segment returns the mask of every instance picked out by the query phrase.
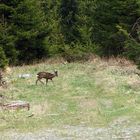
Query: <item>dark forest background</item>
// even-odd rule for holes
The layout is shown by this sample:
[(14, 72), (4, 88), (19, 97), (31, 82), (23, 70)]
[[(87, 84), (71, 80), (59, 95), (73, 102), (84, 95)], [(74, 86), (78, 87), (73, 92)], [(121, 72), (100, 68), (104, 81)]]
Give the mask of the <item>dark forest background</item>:
[(28, 64), (34, 61), (39, 60), (43, 58), (47, 58), (57, 56), (61, 56), (69, 62), (80, 60), (87, 60), (90, 54), (96, 54), (105, 57), (109, 58), (111, 56), (124, 56), (129, 59), (134, 60), (137, 65), (140, 65), (140, 30), (139, 26), (140, 20), (140, 11), (139, 0), (116, 0), (112, 1), (108, 0), (89, 0), (85, 1), (81, 0), (0, 0), (0, 67), (4, 68), (3, 67), (8, 64), (13, 65), (19, 65), (24, 63)]

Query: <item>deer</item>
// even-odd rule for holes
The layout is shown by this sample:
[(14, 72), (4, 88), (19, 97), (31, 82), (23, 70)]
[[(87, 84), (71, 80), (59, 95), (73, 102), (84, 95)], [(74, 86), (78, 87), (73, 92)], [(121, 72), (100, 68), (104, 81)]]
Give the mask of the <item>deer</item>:
[(53, 80), (52, 80), (54, 77), (58, 77), (58, 70), (57, 72), (55, 69), (54, 74), (53, 73), (45, 72), (38, 72), (37, 75), (36, 86), (38, 81), (39, 81), (43, 84), (45, 83), (40, 80), (42, 79), (46, 79), (46, 86), (48, 82), (48, 80), (51, 80), (53, 82)]

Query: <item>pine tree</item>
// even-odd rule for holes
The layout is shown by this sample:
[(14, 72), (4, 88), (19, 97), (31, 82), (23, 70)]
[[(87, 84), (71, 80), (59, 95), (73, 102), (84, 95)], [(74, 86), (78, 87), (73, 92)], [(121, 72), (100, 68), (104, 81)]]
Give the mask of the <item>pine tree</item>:
[(2, 0), (0, 4), (0, 32), (1, 30), (0, 35), (0, 46), (4, 52), (6, 56), (9, 60), (10, 63), (14, 63), (16, 61), (17, 55), (18, 54), (15, 48), (16, 37), (13, 34), (12, 27), (12, 23), (13, 25), (11, 17), (14, 11), (13, 6), (14, 8), (14, 2), (12, 1)]
[(57, 45), (62, 44), (63, 41), (60, 29), (59, 18), (60, 20), (58, 12), (60, 4), (60, 1), (50, 0), (41, 0), (42, 5), (41, 3), (41, 5), (43, 10), (45, 14), (45, 20), (47, 24), (48, 32), (47, 36), (46, 37), (46, 45), (48, 45), (48, 47), (52, 45)]
[[(1, 4), (0, 5), (1, 17), (2, 15), (5, 19), (1, 21), (1, 25), (0, 28), (2, 28), (4, 32), (2, 33), (4, 34), (0, 34), (1, 39), (1, 43), (3, 46), (6, 56), (8, 56), (11, 60), (12, 63), (14, 61), (13, 57), (17, 58), (21, 62), (27, 62), (46, 56), (47, 52), (46, 46), (44, 44), (44, 39), (48, 31), (46, 27), (46, 23), (44, 21), (44, 14), (42, 10), (40, 5), (40, 1), (32, 0), (15, 0), (11, 1), (3, 0)], [(3, 23), (4, 20), (4, 25)]]
[(108, 55), (106, 56), (115, 55), (121, 54), (124, 50), (124, 43), (126, 38), (125, 37), (119, 29), (123, 29), (128, 31), (129, 32), (131, 28), (132, 25), (137, 18), (139, 16), (138, 11), (139, 6), (138, 5), (137, 0), (119, 0), (115, 1), (105, 0), (96, 0), (95, 3), (95, 10), (93, 16), (94, 23), (92, 33), (92, 41), (100, 45), (99, 49), (98, 47), (98, 52), (102, 55)]
[(95, 8), (95, 2), (93, 1), (85, 1), (81, 0), (80, 2), (79, 0), (78, 19), (78, 28), (80, 35), (80, 42), (85, 45), (87, 44), (87, 45), (91, 44), (91, 43), (92, 27), (94, 23), (92, 16)]
[(60, 10), (60, 14), (61, 20), (60, 22), (62, 34), (63, 34), (65, 43), (68, 44), (69, 44), (73, 42), (77, 42), (78, 39), (79, 41), (79, 36), (80, 36), (77, 26), (77, 22), (78, 6), (78, 2), (75, 0), (61, 0)]
[[(13, 21), (14, 23), (13, 28), (15, 32), (14, 33), (17, 37), (18, 38), (16, 42), (16, 48), (19, 52), (20, 53), (19, 57), (18, 57), (20, 61), (24, 61), (29, 62), (31, 59), (31, 61), (35, 59), (41, 58), (47, 54), (46, 50), (47, 50), (44, 44), (44, 40), (46, 35), (48, 31), (47, 27), (46, 29), (46, 24), (44, 20), (44, 15), (41, 9), (40, 2), (39, 2), (35, 0), (24, 0), (19, 4), (17, 5), (16, 10), (13, 15)], [(26, 57), (25, 55), (26, 53)]]

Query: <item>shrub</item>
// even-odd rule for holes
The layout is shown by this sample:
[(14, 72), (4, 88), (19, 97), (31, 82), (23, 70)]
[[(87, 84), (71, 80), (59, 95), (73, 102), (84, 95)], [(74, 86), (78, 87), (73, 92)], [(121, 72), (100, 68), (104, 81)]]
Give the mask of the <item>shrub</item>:
[(77, 44), (73, 44), (69, 45), (65, 44), (61, 45), (54, 45), (50, 47), (49, 48), (49, 52), (50, 56), (61, 56), (66, 60), (69, 62), (79, 61), (83, 60), (81, 61), (85, 60), (84, 61), (88, 60), (88, 59), (90, 55), (90, 54), (95, 50), (91, 48), (94, 47), (89, 45), (90, 44), (84, 45), (82, 45), (78, 43)]
[(90, 50), (89, 46), (86, 46), (85, 44), (85, 46), (78, 44), (73, 45), (75, 46), (65, 45), (64, 49), (65, 48), (64, 52), (62, 54), (63, 58), (67, 60), (68, 62), (81, 61), (82, 60), (83, 61), (87, 61), (88, 60), (90, 55), (89, 55), (91, 51)]
[(138, 66), (139, 69), (140, 67), (140, 44), (133, 39), (129, 39), (125, 42), (125, 46), (126, 50), (124, 54), (126, 57), (134, 61)]

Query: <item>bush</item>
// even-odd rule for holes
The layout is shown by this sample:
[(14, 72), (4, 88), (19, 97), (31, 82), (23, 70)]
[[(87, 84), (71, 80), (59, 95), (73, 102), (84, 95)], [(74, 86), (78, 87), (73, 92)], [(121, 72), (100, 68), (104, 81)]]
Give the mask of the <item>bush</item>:
[(63, 58), (67, 60), (68, 62), (81, 61), (82, 60), (83, 61), (87, 61), (88, 60), (90, 55), (89, 55), (91, 52), (91, 48), (90, 47), (85, 45), (85, 46), (78, 44), (76, 44), (72, 46), (68, 45), (65, 45), (64, 49), (65, 47), (65, 49), (63, 53), (62, 54)]
[(60, 45), (54, 45), (50, 47), (49, 48), (49, 52), (50, 56), (61, 56), (66, 60), (69, 62), (79, 61), (83, 60), (81, 61), (85, 60), (84, 61), (88, 60), (88, 59), (90, 55), (90, 53), (92, 53), (93, 52), (92, 47), (94, 46), (87, 45), (89, 44), (83, 46), (83, 45), (76, 43), (78, 44), (66, 45), (68, 44)]
[(140, 67), (140, 44), (133, 39), (130, 39), (130, 38), (125, 42), (125, 46), (126, 50), (124, 54), (126, 57), (134, 61), (138, 66), (139, 69)]

